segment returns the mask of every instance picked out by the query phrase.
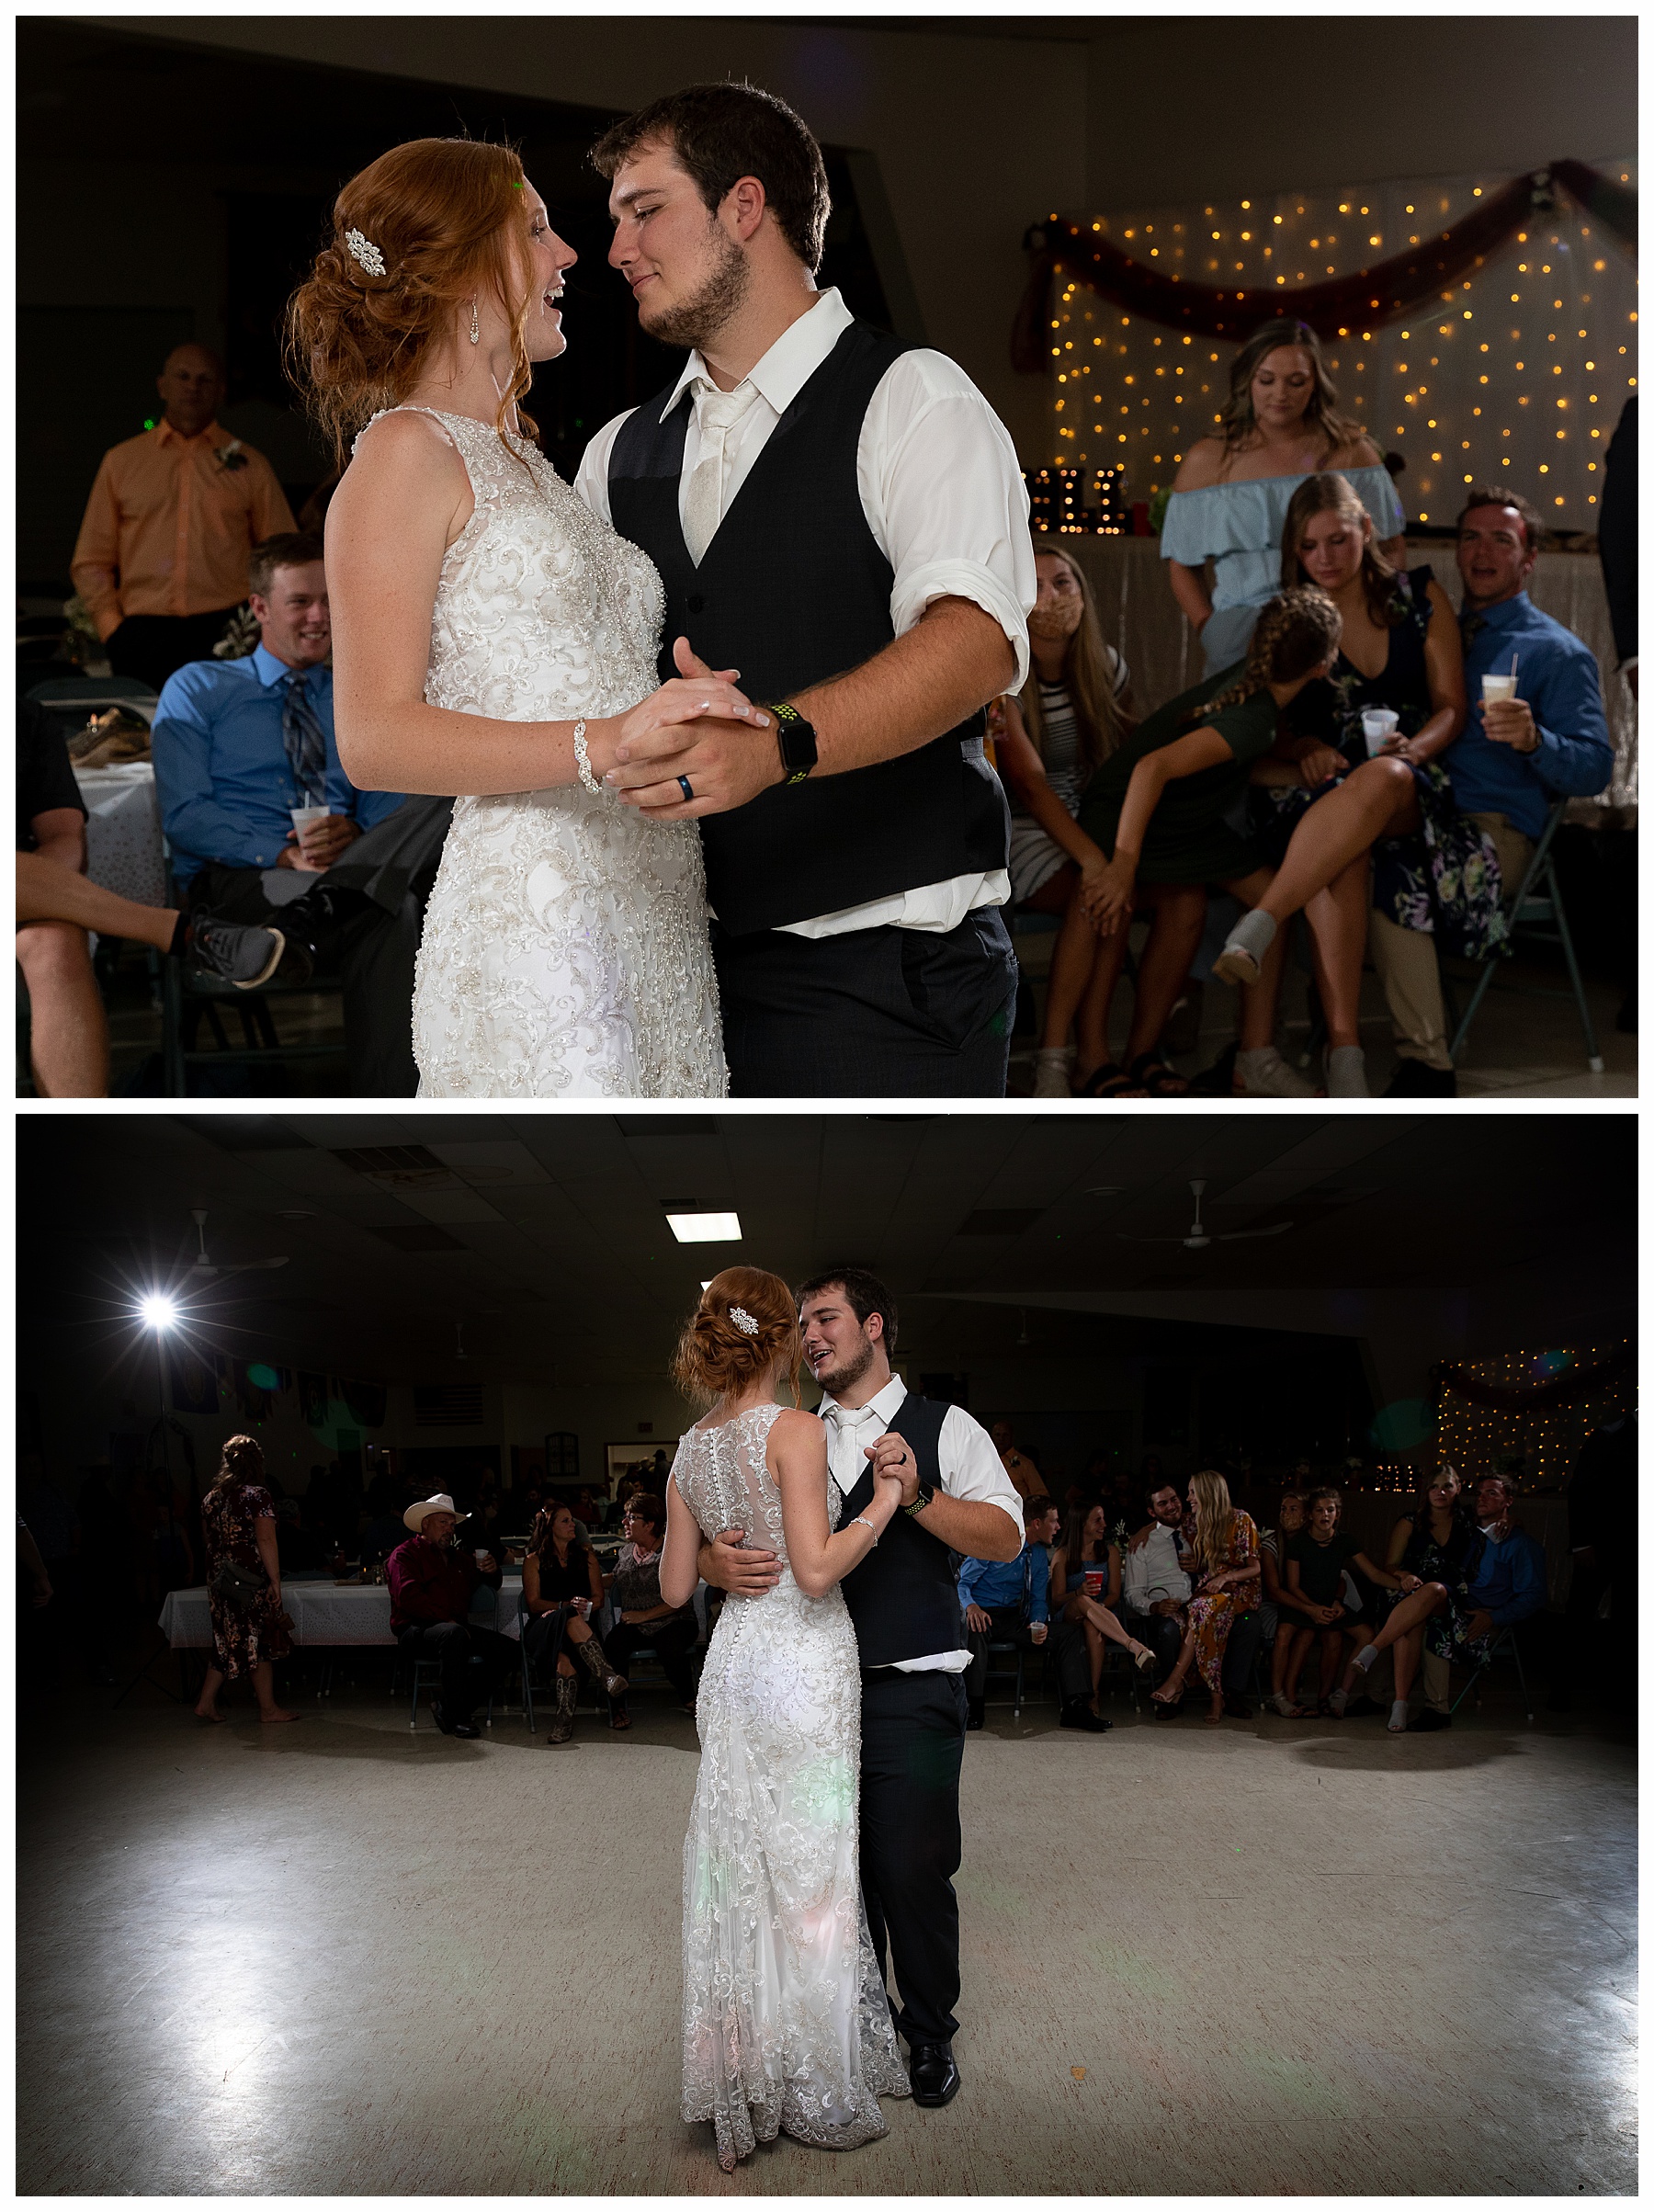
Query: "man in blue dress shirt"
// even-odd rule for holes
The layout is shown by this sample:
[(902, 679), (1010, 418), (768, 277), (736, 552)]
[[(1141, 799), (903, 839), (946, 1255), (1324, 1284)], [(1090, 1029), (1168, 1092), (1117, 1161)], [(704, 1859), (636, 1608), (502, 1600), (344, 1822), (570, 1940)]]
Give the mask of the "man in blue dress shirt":
[[(247, 659), (190, 663), (169, 677), (158, 701), (152, 737), (157, 791), (175, 875), (190, 905), (234, 922), (275, 924), (318, 963), (336, 964), (342, 981), (351, 1088), (357, 1095), (410, 1095), (418, 1088), (411, 1039), (411, 1000), (423, 911), (451, 801), (405, 801), (401, 794), (357, 791), (339, 764), (334, 729), (329, 606), (321, 540), (306, 533), (288, 533), (264, 541), (252, 557), (250, 602), (261, 642)], [(294, 810), (315, 811), (296, 827)]]
[[(1507, 900), (1514, 897), (1551, 807), (1558, 798), (1592, 796), (1607, 788), (1614, 769), (1614, 747), (1606, 724), (1596, 657), (1580, 638), (1532, 605), (1524, 590), (1536, 561), (1540, 518), (1529, 501), (1503, 486), (1473, 487), (1458, 520), (1457, 559), (1464, 592), (1461, 618), (1469, 713), (1465, 731), (1443, 757), (1458, 806), (1486, 831), (1498, 851)], [(1517, 697), (1482, 704), (1482, 677), (1509, 675), (1514, 664)]]

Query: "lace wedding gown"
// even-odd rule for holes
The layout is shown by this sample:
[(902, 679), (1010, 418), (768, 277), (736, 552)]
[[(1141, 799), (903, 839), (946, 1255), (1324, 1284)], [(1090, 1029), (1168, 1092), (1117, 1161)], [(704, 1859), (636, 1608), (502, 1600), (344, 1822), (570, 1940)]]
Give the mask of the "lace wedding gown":
[[(412, 1027), (423, 1097), (723, 1096), (727, 1090), (698, 835), (691, 823), (657, 823), (575, 783), (537, 791), (457, 800), (418, 953)], [(419, 408), (441, 424), (468, 468), (476, 511), (444, 559), (435, 607), (426, 703), (514, 722), (603, 717), (627, 709), (653, 691), (664, 596), (649, 557), (593, 516), (531, 444), (514, 439), (514, 459), (491, 426), (466, 416)]]
[[(741, 1526), (752, 1546), (774, 1549), (782, 1566), (780, 1583), (758, 1598), (727, 1597), (708, 1650), (696, 1706), (702, 1762), (685, 1847), (683, 2118), (713, 2123), (720, 2162), (728, 2166), (781, 2130), (808, 2144), (847, 2150), (887, 2133), (878, 2097), (911, 2093), (861, 1904), (857, 1865), (861, 1685), (856, 1639), (840, 1590), (811, 1599), (799, 1591), (788, 1566), (778, 1490), (765, 1465), (766, 1438), (779, 1407), (754, 1408), (717, 1427), (693, 1429), (681, 1440), (673, 1478), (706, 1534)], [(836, 1520), (843, 1500), (829, 1476), (829, 1522)]]

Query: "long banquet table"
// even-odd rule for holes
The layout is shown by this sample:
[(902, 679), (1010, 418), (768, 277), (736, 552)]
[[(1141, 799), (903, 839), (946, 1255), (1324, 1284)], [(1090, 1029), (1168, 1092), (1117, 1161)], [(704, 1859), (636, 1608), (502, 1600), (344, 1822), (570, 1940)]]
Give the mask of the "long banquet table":
[[(391, 1593), (385, 1584), (334, 1584), (330, 1579), (309, 1581), (283, 1578), (282, 1601), (294, 1624), (293, 1643), (316, 1647), (394, 1647), (395, 1641), (390, 1628)], [(169, 1593), (159, 1616), (159, 1625), (173, 1650), (206, 1650), (212, 1642), (209, 1594), (203, 1586)], [(493, 1594), (493, 1616), (483, 1610), (472, 1616), (513, 1639), (520, 1635), (518, 1607), (522, 1585), (520, 1573), (505, 1578), (500, 1590)]]

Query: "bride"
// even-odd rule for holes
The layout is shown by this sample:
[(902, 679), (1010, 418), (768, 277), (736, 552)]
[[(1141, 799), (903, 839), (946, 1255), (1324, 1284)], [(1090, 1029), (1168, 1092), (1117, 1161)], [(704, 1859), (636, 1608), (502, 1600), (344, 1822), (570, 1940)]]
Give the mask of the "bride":
[(911, 2094), (859, 1895), (858, 1832), (861, 1683), (856, 1640), (838, 1583), (870, 1550), (901, 1503), (901, 1480), (878, 1479), (866, 1514), (832, 1534), (844, 1501), (829, 1475), (824, 1429), (815, 1417), (774, 1402), (784, 1378), (796, 1398), (802, 1352), (795, 1299), (779, 1276), (740, 1266), (712, 1279), (682, 1337), (673, 1371), (685, 1392), (714, 1400), (709, 1414), (679, 1441), (659, 1582), (663, 1604), (687, 1605), (697, 1584), (699, 1547), (731, 1529), (777, 1555), (779, 1582), (759, 1597), (728, 1596), (708, 1653), (696, 1708), (702, 1759), (684, 1854), (683, 2118), (713, 2123), (719, 2164), (726, 2170), (782, 2130), (806, 2144), (847, 2150), (887, 2133), (878, 2097)]
[(532, 366), (565, 350), (559, 298), (574, 254), (550, 231), (544, 204), (507, 148), (466, 141), (421, 140), (392, 149), (347, 183), (334, 208), (334, 235), (289, 307), (289, 364), (347, 466), (326, 517), (326, 561), (335, 641), (335, 717), (340, 754), (357, 787), (458, 796), (418, 960), (412, 1023), (423, 1096), (722, 1096), (726, 1088), (699, 845), (693, 823), (652, 822), (619, 803), (602, 782), (629, 736), (707, 716), (767, 727), (768, 718), (679, 646), (679, 679), (656, 683), (663, 591), (650, 559), (589, 514), (540, 455), (521, 402)]

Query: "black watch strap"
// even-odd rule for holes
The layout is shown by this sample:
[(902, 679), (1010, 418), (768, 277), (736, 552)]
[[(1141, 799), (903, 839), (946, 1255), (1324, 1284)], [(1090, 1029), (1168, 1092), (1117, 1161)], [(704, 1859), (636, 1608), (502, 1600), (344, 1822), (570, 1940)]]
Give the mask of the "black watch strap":
[(810, 722), (789, 704), (770, 705), (769, 711), (776, 717), (777, 737), (785, 784), (790, 785), (804, 781), (817, 764), (819, 756), (816, 732)]

